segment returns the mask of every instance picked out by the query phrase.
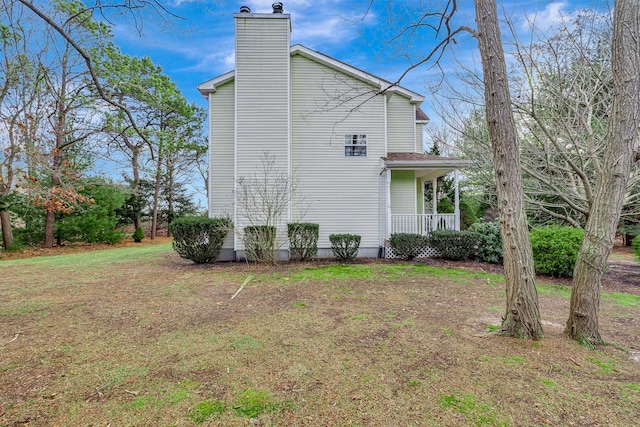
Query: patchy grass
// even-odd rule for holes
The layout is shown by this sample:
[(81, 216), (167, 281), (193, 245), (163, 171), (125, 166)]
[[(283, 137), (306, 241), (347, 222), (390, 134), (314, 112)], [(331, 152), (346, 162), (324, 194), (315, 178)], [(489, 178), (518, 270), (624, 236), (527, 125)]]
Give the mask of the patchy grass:
[[(539, 285), (546, 336), (539, 342), (503, 338), (487, 333), (496, 329), (504, 308), (504, 281), (501, 275), (400, 262), (334, 264), (326, 261), (273, 266), (225, 263), (197, 266), (181, 259), (166, 244), (87, 252), (46, 258), (0, 261), (3, 283), (0, 294), (0, 425), (52, 426), (121, 425), (206, 425), (405, 426), (626, 425), (635, 425), (640, 408), (640, 368), (629, 350), (637, 347), (638, 299), (626, 294), (605, 293), (600, 318), (603, 337), (612, 345), (588, 351), (562, 334), (568, 311), (568, 287)], [(250, 275), (251, 279), (235, 299), (230, 298)]]

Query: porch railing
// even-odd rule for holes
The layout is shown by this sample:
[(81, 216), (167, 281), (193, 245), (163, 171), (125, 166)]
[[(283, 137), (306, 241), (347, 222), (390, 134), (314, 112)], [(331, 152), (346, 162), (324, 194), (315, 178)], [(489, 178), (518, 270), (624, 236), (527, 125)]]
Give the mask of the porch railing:
[(455, 230), (455, 214), (417, 214), (413, 215), (391, 215), (391, 233), (407, 233), (427, 235), (434, 230)]

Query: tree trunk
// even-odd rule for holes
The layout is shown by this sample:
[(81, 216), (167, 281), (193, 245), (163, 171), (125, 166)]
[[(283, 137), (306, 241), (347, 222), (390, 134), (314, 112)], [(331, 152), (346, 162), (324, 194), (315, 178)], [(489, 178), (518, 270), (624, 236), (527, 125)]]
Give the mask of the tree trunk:
[(9, 249), (12, 244), (14, 239), (13, 236), (12, 228), (10, 219), (9, 212), (3, 209), (0, 213), (0, 224), (2, 229), (2, 233), (3, 243), (5, 249)]
[(130, 145), (132, 152), (132, 168), (133, 178), (132, 193), (136, 198), (136, 202), (133, 207), (134, 211), (134, 225), (135, 229), (141, 227), (141, 218), (140, 220), (141, 213), (138, 208), (137, 199), (139, 191), (140, 180), (139, 173), (139, 149), (132, 145)]
[(158, 156), (157, 166), (155, 179), (154, 192), (152, 214), (151, 239), (155, 239), (157, 232), (157, 221), (159, 206), (159, 202), (160, 192), (162, 173), (161, 174), (162, 166), (162, 159), (159, 153)]
[[(166, 179), (165, 190), (166, 188), (167, 205), (167, 209), (168, 225), (173, 221), (175, 212), (174, 211), (173, 195), (174, 177), (174, 171), (175, 167), (172, 161), (168, 155), (167, 162)], [(170, 226), (167, 229), (167, 237), (171, 237)]]
[(496, 181), (500, 224), (504, 250), (504, 265), (506, 284), (506, 312), (501, 327), (497, 333), (504, 336), (537, 339), (544, 338), (538, 306), (538, 297), (535, 285), (535, 273), (527, 220), (524, 206), (518, 142), (512, 111), (503, 49), (499, 30), (496, 5), (494, 0), (475, 0), (476, 16), (479, 46), (484, 74), (486, 113), (489, 132), (493, 153), (493, 162)]
[(635, 153), (640, 117), (640, 3), (636, 0), (616, 0), (614, 14), (614, 28), (612, 49), (613, 95), (613, 104), (603, 152), (602, 173), (598, 178), (589, 217), (586, 224), (584, 237), (575, 266), (569, 316), (566, 327), (566, 333), (572, 338), (586, 345), (593, 346), (603, 344), (598, 328), (598, 317), (601, 287), (601, 277), (606, 267), (608, 257), (613, 247), (617, 225), (619, 220), (632, 165), (635, 160)]
[(45, 227), (45, 239), (44, 246), (51, 249), (54, 245), (55, 236), (54, 235), (55, 211), (47, 208), (46, 214)]

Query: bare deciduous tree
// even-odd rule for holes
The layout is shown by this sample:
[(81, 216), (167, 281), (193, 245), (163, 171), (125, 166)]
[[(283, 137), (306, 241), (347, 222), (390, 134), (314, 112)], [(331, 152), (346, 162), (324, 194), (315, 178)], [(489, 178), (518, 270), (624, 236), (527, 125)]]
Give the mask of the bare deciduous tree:
[(601, 172), (598, 178), (582, 245), (576, 262), (570, 308), (570, 313), (565, 332), (574, 339), (588, 345), (598, 345), (603, 343), (598, 328), (598, 316), (601, 287), (601, 277), (605, 270), (607, 260), (613, 246), (617, 226), (624, 201), (632, 166), (637, 161), (638, 149), (638, 128), (640, 124), (640, 3), (636, 0), (616, 0), (614, 8), (614, 25), (612, 51), (613, 89), (613, 99), (610, 120), (605, 141)]

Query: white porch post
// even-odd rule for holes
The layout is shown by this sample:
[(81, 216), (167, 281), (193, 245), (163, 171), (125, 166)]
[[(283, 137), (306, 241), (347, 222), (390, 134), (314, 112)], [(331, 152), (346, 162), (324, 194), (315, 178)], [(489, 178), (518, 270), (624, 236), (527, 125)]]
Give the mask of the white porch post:
[(391, 210), (391, 170), (387, 169), (386, 174), (386, 208), (387, 230), (386, 228), (387, 239), (391, 239), (392, 228), (391, 230), (392, 225)]
[(460, 230), (460, 220), (459, 197), (459, 171), (457, 168), (454, 172), (454, 177), (455, 199), (454, 207), (455, 223), (455, 230), (458, 231)]
[(437, 226), (438, 222), (437, 217), (437, 190), (438, 192), (437, 178), (433, 178), (435, 179), (432, 179), (432, 211), (433, 213), (432, 218), (432, 222), (431, 226), (432, 230), (437, 230)]

